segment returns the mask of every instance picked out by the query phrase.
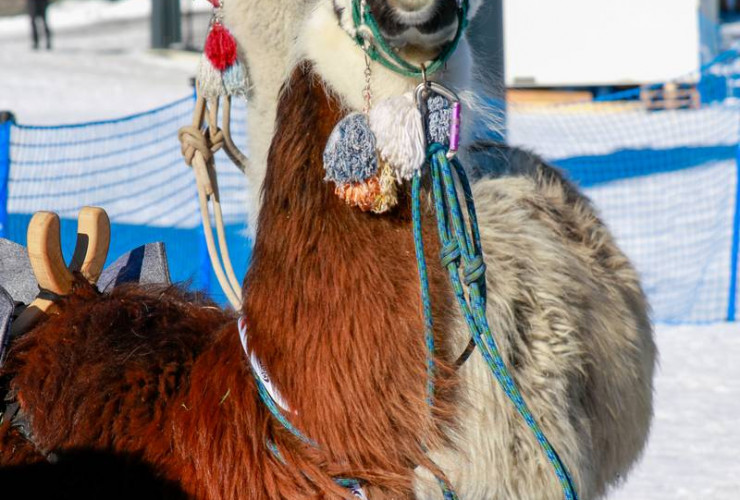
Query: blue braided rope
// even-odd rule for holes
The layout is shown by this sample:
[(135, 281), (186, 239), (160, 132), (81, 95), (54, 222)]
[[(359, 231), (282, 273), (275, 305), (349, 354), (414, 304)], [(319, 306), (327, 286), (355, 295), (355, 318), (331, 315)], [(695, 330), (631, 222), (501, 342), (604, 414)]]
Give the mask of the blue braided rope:
[[(434, 391), (435, 362), (434, 358), (435, 346), (433, 331), (433, 325), (427, 268), (422, 235), (421, 218), (414, 215), (413, 220), (413, 230), (415, 241), (415, 255), (417, 260), (420, 282), (422, 304), (425, 323), (425, 340), (427, 352), (427, 401), (430, 407), (433, 405)], [(420, 213), (420, 181), (417, 175), (412, 182), (412, 211), (415, 215)]]
[[(552, 466), (566, 499), (578, 500), (571, 476), (530, 411), (501, 356), (486, 317), (485, 265), (482, 252), (480, 235), (471, 188), (464, 170), (456, 159), (449, 160), (446, 155), (448, 148), (436, 142), (428, 147), (428, 162), (430, 169), (437, 227), (442, 248), (440, 256), (443, 266), (447, 268), (455, 295), (476, 346), (480, 351), (499, 384), (531, 430)], [(426, 262), (418, 258), (419, 252), (424, 250), (418, 245), (422, 242), (420, 203), (420, 172), (412, 182), (412, 215), (422, 293), (429, 295)], [(469, 221), (469, 232), (465, 224), (452, 171), (453, 167), (462, 187)], [(435, 352), (429, 351), (426, 356), (433, 357)], [(421, 301), (426, 304), (429, 300), (428, 296)], [(430, 321), (426, 319), (425, 324), (429, 325)], [(467, 286), (468, 298), (465, 292)]]

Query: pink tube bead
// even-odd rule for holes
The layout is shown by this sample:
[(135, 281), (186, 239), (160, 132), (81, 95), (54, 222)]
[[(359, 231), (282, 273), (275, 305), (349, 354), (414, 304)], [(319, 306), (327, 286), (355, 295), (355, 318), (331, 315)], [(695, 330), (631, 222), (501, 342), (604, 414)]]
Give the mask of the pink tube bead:
[(450, 151), (456, 151), (459, 149), (460, 139), (461, 117), (461, 106), (459, 102), (453, 103), (452, 112), (450, 131)]

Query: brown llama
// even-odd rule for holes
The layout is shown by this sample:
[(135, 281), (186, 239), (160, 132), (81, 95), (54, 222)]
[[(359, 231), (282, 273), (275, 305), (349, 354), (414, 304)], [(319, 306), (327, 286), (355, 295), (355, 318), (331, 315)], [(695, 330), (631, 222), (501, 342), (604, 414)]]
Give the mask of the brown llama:
[[(252, 264), (245, 282), (244, 314), (247, 318), (250, 348), (260, 357), (292, 407), (291, 421), (322, 446), (320, 450), (309, 449), (280, 427), (259, 400), (237, 332), (236, 318), (209, 304), (196, 301), (176, 290), (123, 286), (104, 296), (81, 281), (73, 295), (59, 302), (59, 312), (13, 343), (2, 375), (30, 430), (28, 439), (9, 419), (0, 426), (0, 466), (33, 463), (82, 449), (136, 457), (193, 499), (245, 498), (321, 498), (342, 496), (330, 476), (356, 477), (366, 481), (369, 498), (413, 498), (414, 467), (426, 462), (424, 446), (439, 442), (438, 426), (452, 418), (452, 371), (443, 368), (451, 355), (440, 352), (440, 390), (433, 421), (425, 401), (426, 375), (422, 321), (408, 198), (393, 215), (378, 217), (348, 208), (323, 180), (322, 151), (329, 134), (341, 115), (341, 105), (329, 96), (308, 65), (300, 65), (283, 95), (279, 108), (278, 133), (273, 141)], [(440, 265), (430, 265), (431, 290), (438, 333), (446, 330), (454, 318), (447, 282)], [(431, 264), (440, 246), (430, 232), (425, 242)], [(266, 446), (267, 438), (276, 444), (286, 463), (282, 463)]]

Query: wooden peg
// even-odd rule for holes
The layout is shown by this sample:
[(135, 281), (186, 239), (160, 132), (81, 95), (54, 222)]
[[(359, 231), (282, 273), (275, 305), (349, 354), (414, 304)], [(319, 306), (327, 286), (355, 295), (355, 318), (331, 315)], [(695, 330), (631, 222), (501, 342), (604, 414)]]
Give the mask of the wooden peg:
[(57, 214), (49, 212), (36, 212), (29, 223), (27, 234), (27, 245), (31, 266), (40, 288), (58, 295), (67, 295), (71, 290), (74, 279), (64, 260), (61, 248), (60, 229), (60, 221)]

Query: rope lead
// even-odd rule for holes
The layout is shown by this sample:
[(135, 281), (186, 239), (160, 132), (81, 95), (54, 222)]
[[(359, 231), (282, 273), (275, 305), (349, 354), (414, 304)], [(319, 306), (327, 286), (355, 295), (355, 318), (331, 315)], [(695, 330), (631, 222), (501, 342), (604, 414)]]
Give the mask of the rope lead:
[[(443, 265), (448, 271), (455, 295), (473, 340), (499, 384), (531, 430), (551, 464), (567, 500), (578, 500), (571, 475), (544, 434), (528, 407), (501, 356), (486, 317), (486, 300), (485, 271), (480, 236), (471, 187), (463, 168), (456, 158), (448, 158), (448, 148), (437, 142), (428, 146), (427, 164), (430, 171), (438, 234), (442, 246), (441, 259)], [(428, 370), (433, 377), (433, 360), (434, 356), (429, 286), (422, 239), (420, 200), (421, 173), (417, 173), (412, 182), (412, 208), (413, 228), (426, 329)], [(469, 221), (469, 227), (465, 224), (453, 174), (453, 169), (462, 188)]]

